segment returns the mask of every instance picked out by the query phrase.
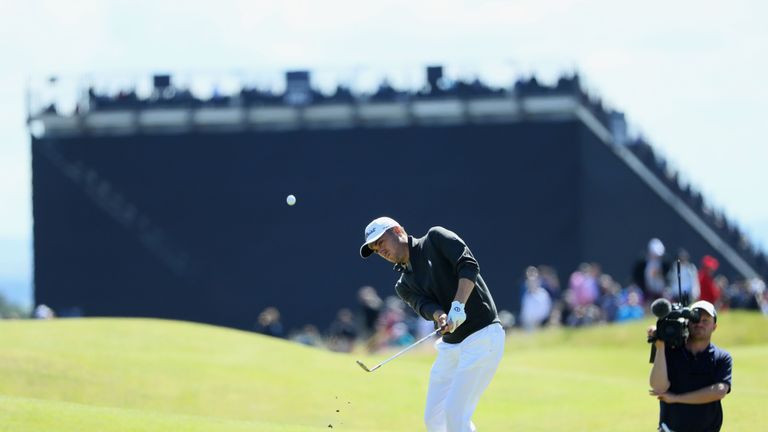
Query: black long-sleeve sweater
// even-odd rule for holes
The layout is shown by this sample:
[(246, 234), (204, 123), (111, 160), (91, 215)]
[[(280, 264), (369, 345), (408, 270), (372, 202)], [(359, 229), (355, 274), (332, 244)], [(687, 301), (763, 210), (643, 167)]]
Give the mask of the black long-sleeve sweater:
[(499, 322), (496, 307), (492, 297), (479, 272), (479, 265), (464, 241), (456, 233), (441, 227), (432, 227), (423, 238), (408, 237), (409, 245), (409, 264), (404, 268), (395, 288), (397, 293), (417, 314), (432, 322), (434, 312), (438, 310), (448, 312), (457, 292), (459, 278), (465, 278), (474, 282), (475, 286), (465, 305), (467, 320), (453, 332), (443, 335), (443, 341), (447, 343), (458, 343), (474, 332), (494, 322)]

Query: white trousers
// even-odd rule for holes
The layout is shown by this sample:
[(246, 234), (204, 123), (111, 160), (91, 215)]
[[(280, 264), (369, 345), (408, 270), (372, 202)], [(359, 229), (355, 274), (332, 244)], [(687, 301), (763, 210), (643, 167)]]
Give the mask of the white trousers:
[(438, 352), (431, 370), (424, 419), (428, 432), (470, 432), (476, 430), (471, 418), (481, 396), (493, 378), (503, 355), (505, 339), (505, 334), (501, 324), (494, 323), (472, 334), (458, 344), (448, 344), (439, 339), (435, 345)]

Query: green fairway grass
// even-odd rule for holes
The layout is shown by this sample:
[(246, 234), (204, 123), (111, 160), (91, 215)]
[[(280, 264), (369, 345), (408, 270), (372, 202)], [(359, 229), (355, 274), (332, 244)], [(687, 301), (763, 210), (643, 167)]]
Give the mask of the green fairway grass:
[[(421, 418), (428, 375), (435, 351), (427, 344), (368, 374), (354, 364), (357, 358), (372, 366), (390, 356), (392, 351), (371, 356), (361, 351), (351, 354), (339, 354), (246, 332), (186, 322), (139, 319), (71, 319), (47, 321), (0, 321), (0, 431), (310, 431), (327, 430), (372, 431), (423, 431)], [(505, 355), (497, 375), (481, 401), (474, 419), (480, 431), (653, 431), (658, 412), (657, 399), (648, 396), (649, 348), (643, 339), (651, 318), (633, 324), (602, 326), (585, 329), (550, 329), (536, 333), (509, 332)], [(764, 407), (768, 397), (768, 319), (754, 313), (723, 313), (713, 341), (734, 355), (733, 392), (723, 401), (725, 416), (723, 431), (764, 431), (768, 418)]]

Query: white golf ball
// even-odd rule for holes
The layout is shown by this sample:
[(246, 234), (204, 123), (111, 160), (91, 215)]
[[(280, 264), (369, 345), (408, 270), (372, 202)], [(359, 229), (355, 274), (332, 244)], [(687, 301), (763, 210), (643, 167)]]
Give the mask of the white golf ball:
[(296, 198), (293, 194), (287, 196), (286, 201), (289, 206), (293, 206), (296, 202)]

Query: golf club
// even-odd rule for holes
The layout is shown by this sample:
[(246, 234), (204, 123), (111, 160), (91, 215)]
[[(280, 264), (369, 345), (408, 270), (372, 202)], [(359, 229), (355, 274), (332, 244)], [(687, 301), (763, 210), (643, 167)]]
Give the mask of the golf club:
[(372, 372), (379, 368), (390, 361), (394, 359), (418, 345), (423, 342), (435, 335), (440, 334), (440, 329), (438, 329), (410, 345), (394, 355), (375, 366), (369, 369), (365, 364), (358, 360), (356, 361), (359, 366), (367, 372)]

